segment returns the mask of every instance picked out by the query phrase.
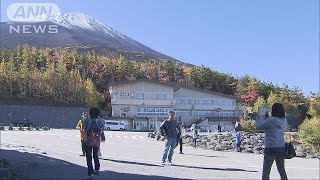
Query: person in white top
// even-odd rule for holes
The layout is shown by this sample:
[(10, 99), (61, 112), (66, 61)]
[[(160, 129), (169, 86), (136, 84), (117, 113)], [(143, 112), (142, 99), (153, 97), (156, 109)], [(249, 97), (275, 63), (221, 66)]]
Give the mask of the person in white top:
[(193, 147), (196, 147), (197, 145), (198, 131), (196, 128), (196, 124), (192, 124), (192, 125), (190, 129), (192, 131), (193, 143)]

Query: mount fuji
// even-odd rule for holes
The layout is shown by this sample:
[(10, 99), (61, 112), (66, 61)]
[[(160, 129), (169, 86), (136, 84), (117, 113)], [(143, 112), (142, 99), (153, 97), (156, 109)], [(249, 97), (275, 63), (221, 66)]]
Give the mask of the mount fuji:
[(122, 56), (129, 60), (133, 60), (144, 61), (149, 59), (162, 60), (166, 59), (179, 62), (179, 61), (171, 57), (158, 52), (146, 46), (123, 34), (99, 21), (92, 17), (78, 12), (72, 13), (62, 13), (45, 17), (45, 21), (36, 23), (12, 22), (0, 22), (0, 48), (6, 48), (8, 49), (15, 48), (19, 45), (28, 44), (29, 46), (33, 46), (41, 48), (56, 48), (60, 47), (65, 48), (75, 48), (81, 52), (91, 51), (93, 50), (99, 54), (101, 54), (113, 57), (117, 57)]

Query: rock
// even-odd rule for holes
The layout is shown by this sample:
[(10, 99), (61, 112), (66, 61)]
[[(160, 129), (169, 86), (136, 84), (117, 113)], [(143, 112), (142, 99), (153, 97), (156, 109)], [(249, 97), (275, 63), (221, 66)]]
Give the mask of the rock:
[(232, 145), (233, 143), (229, 141), (223, 141), (222, 144), (224, 146)]
[(313, 154), (307, 154), (306, 158), (311, 159), (315, 158), (317, 157)]
[[(236, 133), (233, 132), (229, 133), (214, 133), (206, 135), (201, 135), (201, 136), (198, 140), (198, 147), (205, 149), (211, 149), (217, 151), (235, 151), (235, 134)], [(263, 133), (251, 133), (243, 132), (242, 135), (242, 146), (241, 144), (244, 153), (251, 153), (262, 154), (264, 149), (264, 138), (265, 134)], [(302, 145), (297, 141), (293, 141), (295, 142), (292, 142), (296, 150), (297, 156), (300, 157), (304, 157), (313, 158), (317, 155), (313, 155), (309, 150), (305, 149), (303, 145)], [(192, 138), (190, 135), (186, 135), (183, 139), (183, 143), (187, 145), (192, 145)]]
[(305, 150), (303, 146), (304, 145), (298, 145), (295, 149), (297, 150), (295, 151), (305, 152)]
[(159, 140), (161, 137), (161, 135), (157, 135), (156, 138), (156, 140)]
[(219, 151), (223, 150), (222, 146), (220, 145), (216, 145), (214, 148), (215, 151)]
[(299, 157), (306, 157), (306, 153), (301, 151), (296, 151), (296, 156)]
[(42, 151), (41, 154), (48, 154), (46, 152)]
[(253, 148), (253, 152), (256, 154), (262, 154), (263, 153), (263, 149), (265, 149), (261, 146), (256, 146)]
[(243, 152), (249, 153), (253, 153), (253, 150), (250, 148), (246, 148), (242, 150), (244, 151)]
[(255, 151), (260, 151), (264, 149), (262, 146), (256, 146), (252, 149)]

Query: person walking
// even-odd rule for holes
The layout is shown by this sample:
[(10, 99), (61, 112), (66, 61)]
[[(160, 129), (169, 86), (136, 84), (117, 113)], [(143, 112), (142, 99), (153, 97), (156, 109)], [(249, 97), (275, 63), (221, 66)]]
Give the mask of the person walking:
[(165, 165), (167, 159), (169, 165), (173, 165), (172, 161), (173, 151), (175, 149), (177, 142), (177, 138), (180, 130), (178, 122), (175, 120), (174, 119), (175, 112), (171, 111), (168, 114), (168, 119), (164, 121), (163, 122), (160, 127), (160, 131), (161, 135), (165, 137), (165, 147), (162, 158), (161, 165)]
[(78, 122), (76, 126), (76, 130), (77, 128), (80, 132), (80, 136), (81, 144), (82, 154), (79, 155), (81, 156), (85, 156), (85, 138), (84, 123), (85, 121), (88, 117), (88, 113), (86, 112), (82, 112), (81, 118)]
[(264, 142), (265, 146), (264, 153), (263, 169), (262, 176), (262, 180), (269, 180), (270, 173), (273, 162), (276, 161), (277, 168), (281, 178), (281, 180), (288, 180), (285, 168), (285, 144), (284, 137), (285, 129), (287, 125), (287, 121), (285, 117), (285, 113), (283, 105), (279, 103), (274, 103), (272, 106), (271, 117), (268, 118), (268, 111), (265, 116), (262, 115), (256, 119), (256, 130), (265, 130), (265, 137)]
[[(89, 114), (90, 116), (85, 122), (85, 124), (84, 129), (86, 134), (85, 138), (85, 142), (86, 158), (88, 170), (88, 174), (89, 178), (90, 176), (99, 175), (100, 165), (98, 154), (99, 149), (100, 147), (100, 143), (105, 141), (105, 138), (103, 130), (103, 122), (101, 118), (99, 118), (100, 112), (101, 111), (97, 108), (94, 107), (89, 110)], [(94, 161), (95, 169), (93, 169), (92, 160), (93, 157)]]
[(197, 145), (198, 133), (198, 130), (196, 128), (196, 124), (192, 124), (191, 128), (189, 129), (192, 131), (193, 145), (194, 149)]
[(180, 148), (180, 154), (184, 154), (182, 148), (183, 150), (183, 138), (186, 133), (185, 127), (183, 122), (179, 121), (179, 125), (180, 131), (179, 131), (180, 133), (178, 135), (178, 141), (176, 146), (178, 146), (179, 144)]
[(241, 131), (237, 131), (235, 135), (236, 139), (237, 152), (241, 152), (241, 146), (242, 136), (241, 138), (242, 134), (241, 136)]

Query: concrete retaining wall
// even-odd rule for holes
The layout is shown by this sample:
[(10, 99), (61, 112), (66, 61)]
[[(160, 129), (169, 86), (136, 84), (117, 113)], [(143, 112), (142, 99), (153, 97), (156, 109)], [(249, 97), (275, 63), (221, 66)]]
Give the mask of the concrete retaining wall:
[[(29, 121), (42, 126), (49, 126), (52, 128), (75, 128), (76, 124), (78, 121), (83, 111), (87, 111), (90, 109), (87, 107), (59, 107), (37, 106), (32, 106), (10, 105), (0, 105), (0, 124), (8, 124), (15, 121), (22, 121), (24, 118)], [(10, 118), (9, 116), (10, 113)]]

